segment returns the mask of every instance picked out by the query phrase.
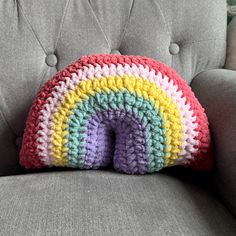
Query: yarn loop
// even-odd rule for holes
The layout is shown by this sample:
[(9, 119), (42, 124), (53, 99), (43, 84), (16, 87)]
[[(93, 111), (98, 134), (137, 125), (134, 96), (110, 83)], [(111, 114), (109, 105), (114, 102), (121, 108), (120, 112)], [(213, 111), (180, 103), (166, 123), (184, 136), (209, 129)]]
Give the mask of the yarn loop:
[(118, 171), (130, 174), (142, 174), (155, 172), (165, 167), (176, 165), (189, 166), (197, 170), (207, 170), (212, 166), (211, 144), (207, 118), (202, 107), (185, 81), (170, 67), (162, 63), (146, 57), (138, 56), (108, 55), (99, 55), (85, 56), (76, 61), (47, 81), (39, 92), (30, 110), (25, 129), (20, 157), (20, 164), (26, 168), (38, 168), (56, 166), (86, 169), (97, 169), (112, 165)]

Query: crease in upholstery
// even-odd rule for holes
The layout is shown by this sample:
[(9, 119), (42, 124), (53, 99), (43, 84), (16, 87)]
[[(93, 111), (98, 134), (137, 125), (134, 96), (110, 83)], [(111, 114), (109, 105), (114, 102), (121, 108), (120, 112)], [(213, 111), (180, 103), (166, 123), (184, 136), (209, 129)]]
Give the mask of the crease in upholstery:
[(215, 41), (219, 40), (226, 41), (226, 39), (224, 38), (214, 38), (210, 39), (203, 39), (191, 41), (181, 41), (182, 46), (184, 44), (191, 44), (204, 42), (211, 41)]
[(54, 48), (54, 52), (56, 50), (58, 42), (61, 36), (62, 31), (65, 19), (68, 9), (70, 1), (71, 0), (67, 0), (64, 11), (63, 12), (63, 13), (60, 24), (59, 29), (58, 35), (57, 35)]
[[(27, 16), (25, 12), (24, 11), (22, 3), (23, 3), (23, 0), (21, 0), (21, 4), (19, 0), (16, 0), (16, 2), (20, 11), (21, 11), (22, 15), (24, 18), (26, 22), (28, 27), (31, 31), (35, 37), (45, 54), (46, 55), (47, 55), (47, 51), (43, 45), (38, 34), (37, 33), (34, 29)], [(67, 0), (63, 13), (60, 24), (59, 29), (55, 42), (54, 50), (52, 51), (55, 51), (59, 40), (61, 35), (62, 30), (64, 23), (65, 18), (70, 1), (71, 0)]]
[(0, 115), (2, 116), (3, 120), (5, 123), (7, 127), (15, 137), (16, 136), (18, 135), (16, 134), (11, 126), (7, 120), (5, 115), (2, 109), (0, 107)]
[[(152, 1), (154, 5), (155, 3), (157, 7), (163, 20), (167, 34), (168, 34), (169, 40), (170, 42), (168, 43), (171, 43), (172, 35), (169, 25), (168, 21), (165, 19), (167, 19), (166, 15), (162, 9), (159, 3), (158, 2), (153, 0), (154, 1)], [(171, 55), (171, 59), (170, 66), (173, 67), (173, 55)]]
[(46, 50), (41, 42), (39, 37), (37, 33), (34, 29), (29, 20), (23, 9), (23, 7), (21, 3), (20, 4), (19, 0), (16, 0), (17, 5), (22, 14), (22, 15), (24, 18), (26, 22), (28, 27), (35, 37), (41, 47), (45, 54), (47, 54)]
[[(19, 7), (19, 3), (17, 2), (20, 0), (15, 0), (14, 3), (14, 8), (17, 13), (16, 12), (17, 16), (17, 20), (19, 24), (20, 21), (20, 11), (21, 11)], [(13, 20), (13, 16), (12, 19), (10, 20)]]
[[(19, 0), (15, 0), (18, 7), (18, 8), (21, 12), (26, 22), (28, 27), (31, 31), (35, 37), (45, 54), (46, 56), (48, 53), (47, 51), (41, 42), (40, 38), (37, 33), (34, 29), (28, 18), (23, 9), (23, 4), (22, 6), (23, 0), (21, 0), (21, 4)], [(71, 0), (67, 0), (63, 13), (60, 24), (58, 33), (55, 41), (55, 45), (53, 51), (55, 51), (59, 40), (61, 35), (62, 29), (64, 24), (65, 18), (68, 8), (70, 1)], [(43, 71), (40, 74), (38, 78), (40, 82), (39, 81), (39, 85), (35, 90), (35, 94), (39, 90), (43, 83), (46, 75), (49, 69), (48, 67), (44, 67)], [(55, 67), (57, 71), (59, 70)], [(18, 10), (18, 15), (19, 13), (19, 11)]]
[(92, 7), (90, 0), (88, 0), (88, 3), (92, 13), (99, 27), (99, 28), (101, 31), (108, 46), (110, 50), (112, 49), (107, 36), (101, 25), (100, 20), (99, 22), (98, 18), (95, 13)]
[[(123, 35), (121, 39), (120, 44), (118, 48), (120, 48), (121, 45), (125, 37), (128, 26), (128, 25), (130, 21), (131, 16), (134, 4), (134, 1), (136, 0), (132, 0), (132, 3), (131, 4), (128, 18), (124, 28)], [(153, 1), (154, 5), (155, 3), (158, 8), (163, 19), (166, 30), (170, 38), (171, 38), (170, 30), (166, 20), (166, 18), (159, 4), (160, 3), (158, 3), (155, 1)]]
[(118, 48), (118, 49), (120, 48), (125, 37), (127, 28), (130, 21), (131, 16), (134, 5), (134, 1), (136, 0), (132, 0), (131, 4), (130, 5), (129, 15), (128, 15), (126, 23), (125, 23), (123, 32), (121, 38)]
[(171, 41), (171, 32), (169, 26), (168, 22), (167, 24), (166, 16), (161, 8), (159, 3), (156, 1), (152, 0), (152, 1), (154, 5), (155, 3), (158, 8), (163, 19), (166, 30)]

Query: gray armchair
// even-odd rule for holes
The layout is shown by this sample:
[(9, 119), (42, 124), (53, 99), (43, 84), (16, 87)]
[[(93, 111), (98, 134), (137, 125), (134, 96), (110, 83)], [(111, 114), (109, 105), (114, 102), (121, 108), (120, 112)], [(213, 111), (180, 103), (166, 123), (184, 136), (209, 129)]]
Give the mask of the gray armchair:
[[(0, 235), (146, 235), (228, 235), (236, 235), (236, 157), (236, 71), (223, 69), (226, 56), (226, 0), (220, 0), (112, 0), (1, 0), (0, 8), (0, 176)], [(42, 170), (37, 172), (25, 170), (18, 165), (18, 156), (28, 111), (38, 90), (45, 81), (68, 64), (83, 55), (94, 53), (116, 53), (148, 56), (161, 61), (173, 67), (189, 83), (204, 107), (209, 118), (213, 141), (214, 159), (214, 170), (204, 173), (194, 173), (183, 168), (173, 167), (156, 174), (141, 176), (135, 176), (120, 174), (110, 170), (87, 171), (56, 169)]]

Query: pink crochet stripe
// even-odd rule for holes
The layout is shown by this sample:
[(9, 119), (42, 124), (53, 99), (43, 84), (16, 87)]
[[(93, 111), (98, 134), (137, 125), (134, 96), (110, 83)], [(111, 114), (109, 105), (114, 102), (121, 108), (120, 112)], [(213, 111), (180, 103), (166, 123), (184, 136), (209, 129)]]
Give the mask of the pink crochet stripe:
[[(173, 78), (173, 84), (177, 87), (178, 91), (183, 91), (182, 97), (186, 97), (186, 104), (190, 104), (190, 108), (194, 111), (192, 117), (196, 117), (196, 124), (199, 124), (195, 130), (198, 133), (195, 139), (199, 144), (195, 147), (198, 151), (193, 155), (200, 157), (200, 161), (190, 163), (194, 168), (199, 169), (209, 168), (211, 158), (208, 158), (207, 148), (210, 142), (209, 135), (208, 125), (206, 117), (203, 109), (197, 101), (196, 101), (191, 89), (187, 87), (186, 82), (181, 79), (173, 70), (164, 64), (145, 57), (137, 56), (106, 55), (94, 55), (92, 56), (83, 57), (78, 61), (74, 62), (65, 69), (56, 75), (44, 85), (37, 97), (32, 107), (28, 118), (23, 140), (23, 147), (20, 156), (21, 156), (20, 161), (23, 166), (30, 168), (30, 167), (39, 168), (45, 166), (45, 163), (41, 161), (39, 154), (40, 150), (38, 148), (40, 141), (39, 136), (42, 140), (46, 137), (41, 135), (43, 133), (38, 132), (41, 128), (39, 124), (40, 123), (39, 116), (39, 112), (46, 103), (48, 98), (51, 97), (55, 86), (61, 81), (66, 81), (67, 77), (71, 78), (73, 73), (77, 73), (79, 69), (87, 68), (91, 64), (95, 66), (98, 64), (101, 66), (113, 64), (117, 66), (126, 64), (130, 65), (134, 64), (138, 66), (142, 65), (145, 67), (146, 65), (154, 70), (156, 74), (160, 73), (167, 76), (167, 78)], [(47, 131), (49, 135), (51, 131)], [(35, 139), (39, 141), (34, 142)]]
[(209, 169), (210, 166), (212, 166), (212, 158), (208, 155), (211, 155), (208, 149), (211, 143), (210, 136), (206, 114), (200, 104), (195, 97), (191, 89), (187, 84), (173, 69), (166, 65), (160, 62), (147, 57), (143, 57), (125, 56), (125, 57), (118, 55), (101, 55), (107, 59), (101, 59), (100, 55), (94, 55), (89, 57), (85, 56), (80, 59), (82, 65), (84, 66), (89, 65), (92, 61), (95, 65), (97, 63), (102, 66), (104, 63), (108, 65), (113, 64), (117, 65), (118, 64), (124, 65), (126, 63), (130, 65), (133, 63), (137, 65), (141, 64), (145, 67), (147, 64), (151, 68), (157, 73), (159, 72), (164, 75), (168, 77), (173, 79), (174, 85), (178, 85), (178, 90), (183, 92), (183, 97), (186, 97), (186, 103), (190, 105), (193, 111), (196, 118), (196, 123), (199, 125), (196, 129), (198, 136), (194, 139), (199, 141), (197, 148), (198, 149), (197, 153), (192, 154), (197, 157), (196, 161), (188, 163), (195, 169)]
[[(181, 147), (182, 162), (186, 161), (185, 158), (190, 159), (192, 158), (191, 152), (195, 152), (198, 150), (194, 147), (199, 144), (194, 138), (199, 134), (194, 130), (197, 126), (196, 122), (196, 117), (193, 117), (193, 111), (190, 110), (190, 105), (185, 105), (186, 100), (182, 97), (182, 93), (179, 91), (177, 91), (177, 86), (173, 86), (173, 81), (165, 76), (163, 78), (161, 73), (155, 74), (155, 71), (147, 67), (147, 65), (145, 69), (142, 65), (138, 66), (134, 64), (130, 67), (127, 63), (124, 67), (120, 65), (116, 66), (112, 63), (109, 68), (106, 64), (101, 69), (100, 65), (95, 66), (90, 65), (89, 68), (85, 67), (81, 70), (78, 70), (77, 74), (73, 73), (72, 76), (73, 79), (68, 78), (63, 83), (62, 81), (55, 87), (51, 97), (48, 98), (48, 102), (44, 106), (40, 113), (40, 121), (39, 126), (43, 129), (39, 131), (40, 135), (38, 139), (39, 145), (39, 155), (45, 164), (50, 166), (53, 165), (53, 161), (51, 147), (52, 140), (51, 135), (51, 129), (53, 122), (49, 120), (53, 113), (57, 111), (57, 109), (60, 104), (64, 99), (65, 94), (70, 90), (74, 90), (75, 86), (79, 84), (81, 80), (92, 79), (95, 77), (97, 78), (113, 76), (118, 75), (122, 76), (126, 74), (130, 76), (133, 75), (137, 78), (141, 76), (143, 79), (147, 79), (151, 82), (155, 83), (157, 87), (161, 87), (166, 93), (177, 105), (181, 112), (183, 122), (184, 130), (184, 134), (183, 143)], [(180, 159), (177, 163), (181, 163)]]

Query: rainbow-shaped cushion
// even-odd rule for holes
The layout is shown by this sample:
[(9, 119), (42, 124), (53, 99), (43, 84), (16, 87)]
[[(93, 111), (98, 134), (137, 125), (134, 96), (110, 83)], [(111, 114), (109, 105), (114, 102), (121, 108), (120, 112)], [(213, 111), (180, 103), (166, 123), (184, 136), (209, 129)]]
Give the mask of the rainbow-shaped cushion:
[(112, 165), (117, 171), (133, 174), (141, 174), (154, 172), (168, 166), (179, 165), (189, 166), (195, 169), (204, 170), (209, 169), (212, 164), (210, 138), (207, 118), (202, 107), (185, 81), (172, 69), (168, 66), (152, 59), (140, 56), (104, 55), (93, 55), (83, 57), (70, 65), (45, 83), (38, 95), (29, 113), (20, 154), (20, 164), (27, 168), (37, 168), (57, 166), (85, 169), (96, 169)]

